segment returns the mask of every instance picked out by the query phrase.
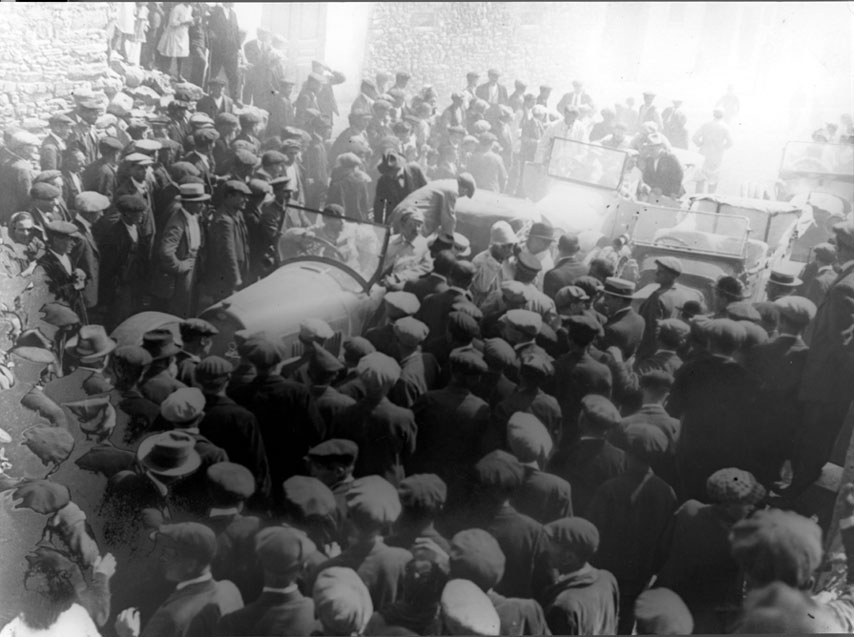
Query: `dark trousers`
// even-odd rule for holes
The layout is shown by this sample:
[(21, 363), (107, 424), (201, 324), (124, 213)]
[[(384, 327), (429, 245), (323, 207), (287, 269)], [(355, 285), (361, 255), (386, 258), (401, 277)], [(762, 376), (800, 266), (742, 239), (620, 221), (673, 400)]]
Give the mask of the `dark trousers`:
[(205, 49), (197, 47), (192, 47), (190, 53), (190, 62), (189, 81), (195, 85), (204, 88), (205, 86), (205, 75), (207, 64), (207, 53)]
[(806, 489), (820, 477), (823, 466), (829, 461), (837, 438), (843, 425), (850, 406), (850, 401), (829, 403), (819, 402), (806, 402), (804, 408), (804, 415), (801, 428), (795, 438), (793, 464), (793, 477), (791, 491), (796, 494)]
[(238, 59), (237, 55), (231, 56), (223, 56), (212, 49), (211, 53), (209, 78), (214, 78), (224, 69), (228, 85), (228, 95), (235, 100), (239, 100), (242, 95), (242, 88), (238, 71)]

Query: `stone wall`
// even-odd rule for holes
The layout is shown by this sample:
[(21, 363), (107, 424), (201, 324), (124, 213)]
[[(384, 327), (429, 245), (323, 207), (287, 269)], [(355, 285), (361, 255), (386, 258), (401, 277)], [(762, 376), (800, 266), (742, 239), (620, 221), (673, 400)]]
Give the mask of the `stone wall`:
[(106, 29), (110, 19), (111, 3), (99, 2), (75, 3), (0, 3), (0, 128), (22, 124), (29, 119), (43, 120), (53, 112), (68, 108), (70, 95), (75, 88), (87, 87), (98, 91), (108, 73)]

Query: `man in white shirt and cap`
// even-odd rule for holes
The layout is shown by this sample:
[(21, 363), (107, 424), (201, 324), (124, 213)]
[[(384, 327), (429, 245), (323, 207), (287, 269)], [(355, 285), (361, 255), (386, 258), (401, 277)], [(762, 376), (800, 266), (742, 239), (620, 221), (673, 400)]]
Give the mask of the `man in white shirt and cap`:
[(566, 106), (563, 111), (564, 119), (553, 124), (545, 130), (539, 142), (535, 156), (535, 162), (540, 163), (545, 163), (548, 159), (547, 154), (549, 154), (551, 145), (553, 139), (558, 138), (584, 142), (586, 140), (585, 129), (580, 120), (580, 111), (578, 107), (572, 106)]
[(480, 306), (491, 293), (499, 289), (507, 274), (505, 265), (512, 254), (518, 242), (518, 238), (509, 223), (505, 221), (496, 221), (490, 229), (490, 244), (488, 248), (475, 256), (472, 260), (476, 270), (470, 289), (475, 305)]

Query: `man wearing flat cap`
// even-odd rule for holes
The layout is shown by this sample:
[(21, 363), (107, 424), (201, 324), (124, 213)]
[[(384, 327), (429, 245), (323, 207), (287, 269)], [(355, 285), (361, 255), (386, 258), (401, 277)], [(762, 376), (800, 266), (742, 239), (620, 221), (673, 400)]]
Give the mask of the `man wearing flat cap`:
[(117, 172), (119, 154), (122, 150), (123, 146), (119, 140), (113, 137), (103, 137), (98, 143), (99, 158), (92, 163), (86, 164), (81, 176), (82, 188), (87, 191), (95, 191), (112, 199), (118, 181)]
[[(450, 250), (446, 251), (449, 258), (439, 269), (445, 268), (445, 273), (430, 274), (432, 256), (434, 256), (432, 265), (435, 271), (437, 261), (446, 261), (433, 255), (426, 239), (421, 232), (424, 221), (423, 213), (418, 209), (413, 207), (402, 212), (400, 219), (400, 232), (392, 235), (389, 241), (383, 264), (384, 277), (381, 282), (388, 290), (398, 290), (416, 284), (425, 278), (437, 284), (437, 277), (441, 276), (441, 283), (446, 284), (445, 275), (453, 257)], [(419, 294), (412, 290), (406, 290), (413, 292), (420, 299), (426, 297), (426, 293)]]
[(506, 86), (499, 84), (500, 72), (495, 69), (489, 69), (487, 74), (488, 76), (488, 81), (478, 86), (475, 91), (475, 97), (483, 100), (491, 104), (507, 104), (508, 98), (508, 94)]
[(405, 317), (394, 322), (393, 329), (393, 338), (396, 345), (398, 359), (401, 366), (401, 376), (389, 396), (393, 403), (410, 409), (419, 397), (428, 391), (436, 388), (440, 373), (439, 364), (433, 354), (426, 352), (422, 352), (421, 346), (428, 336), (428, 329), (425, 324), (412, 317)]
[(83, 292), (86, 281), (86, 273), (79, 268), (72, 252), (75, 244), (80, 238), (79, 232), (74, 224), (64, 221), (52, 221), (45, 224), (47, 239), (47, 249), (37, 262), (33, 274), (34, 289), (47, 289), (56, 301), (68, 305), (80, 316), (85, 316), (86, 308)]
[(114, 206), (120, 216), (111, 223), (105, 215), (99, 223), (103, 229), (99, 232), (97, 226), (95, 235), (101, 250), (99, 299), (107, 312), (109, 326), (114, 326), (138, 310), (143, 296), (149, 289), (148, 277), (150, 264), (149, 255), (151, 251), (150, 235), (144, 234), (140, 228), (148, 208), (146, 200), (140, 195), (125, 194), (114, 199)]
[(209, 228), (209, 236), (208, 252), (216, 257), (208, 262), (201, 281), (205, 302), (200, 305), (216, 302), (227, 297), (243, 287), (248, 282), (249, 270), (249, 258), (248, 235), (242, 211), (245, 207), (251, 192), (248, 186), (241, 181), (229, 180), (223, 186), (223, 197), (220, 205), (215, 212)]
[(77, 263), (86, 274), (86, 282), (83, 292), (84, 299), (87, 310), (93, 310), (98, 304), (99, 277), (100, 267), (100, 251), (93, 233), (94, 226), (110, 206), (110, 200), (105, 196), (93, 191), (85, 191), (76, 196), (74, 206), (76, 213), (73, 223), (77, 226), (78, 233), (80, 237), (76, 243), (72, 252)]
[(463, 173), (456, 179), (439, 180), (431, 182), (408, 195), (392, 212), (391, 217), (388, 221), (394, 228), (398, 228), (400, 218), (403, 212), (412, 207), (421, 209), (425, 217), (423, 233), (426, 237), (437, 231), (453, 236), (456, 224), (455, 209), (457, 198), (461, 196), (471, 198), (474, 194), (477, 184), (469, 173)]
[(631, 307), (635, 289), (635, 284), (626, 280), (613, 277), (609, 277), (605, 282), (602, 309), (609, 318), (604, 327), (604, 335), (600, 342), (600, 348), (604, 350), (610, 347), (618, 347), (621, 353), (623, 361), (627, 361), (634, 356), (641, 342), (645, 329), (645, 320)]
[(377, 167), (380, 174), (376, 187), (376, 192), (373, 204), (375, 222), (383, 224), (400, 202), (413, 192), (426, 185), (427, 180), (420, 165), (414, 162), (406, 162), (405, 158), (397, 151), (393, 149), (387, 149), (383, 154), (380, 162)]
[(215, 77), (208, 81), (208, 93), (201, 98), (196, 104), (196, 111), (205, 113), (214, 120), (219, 113), (234, 113), (234, 106), (233, 99), (224, 93), (224, 87), (226, 83), (221, 77)]
[(805, 265), (799, 276), (804, 282), (796, 293), (809, 299), (818, 307), (824, 298), (830, 286), (836, 278), (837, 274), (835, 267), (837, 261), (836, 246), (830, 243), (821, 243), (813, 247), (814, 260)]
[(818, 309), (812, 326), (809, 341), (810, 346), (799, 392), (799, 399), (805, 402), (804, 422), (797, 442), (797, 454), (793, 467), (795, 471), (791, 492), (795, 495), (819, 476), (822, 467), (831, 456), (836, 438), (848, 412), (854, 394), (854, 315), (849, 311), (854, 299), (854, 223), (847, 221), (834, 224), (833, 231), (839, 265), (839, 273)]
[(62, 153), (66, 147), (66, 141), (69, 137), (74, 120), (62, 113), (55, 113), (48, 120), (50, 130), (42, 142), (39, 155), (41, 171), (54, 170), (61, 170), (62, 166)]
[(655, 348), (652, 354), (645, 357), (636, 356), (635, 370), (639, 374), (643, 374), (649, 371), (658, 370), (674, 375), (683, 363), (682, 357), (691, 329), (687, 322), (677, 318), (670, 318), (657, 321)]
[(643, 337), (636, 353), (638, 360), (642, 360), (654, 353), (656, 345), (656, 328), (659, 320), (676, 318), (685, 302), (691, 299), (701, 301), (702, 295), (677, 283), (678, 278), (682, 273), (682, 265), (678, 258), (666, 256), (655, 259), (656, 267), (655, 283), (659, 286), (641, 304), (638, 312), (645, 322)]
[(642, 181), (639, 187), (639, 193), (648, 195), (669, 197), (675, 199), (679, 198), (685, 191), (683, 184), (684, 174), (683, 169), (678, 159), (669, 148), (667, 140), (662, 134), (655, 132), (647, 136), (640, 150), (638, 165), (642, 173)]

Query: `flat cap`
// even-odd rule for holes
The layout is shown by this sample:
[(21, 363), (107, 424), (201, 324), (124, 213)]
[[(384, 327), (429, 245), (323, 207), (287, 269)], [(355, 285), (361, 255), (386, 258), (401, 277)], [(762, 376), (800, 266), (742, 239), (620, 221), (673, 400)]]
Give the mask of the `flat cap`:
[(223, 377), (229, 374), (233, 371), (233, 365), (227, 360), (218, 356), (208, 356), (201, 361), (196, 367), (195, 372), (198, 379), (214, 379)]
[(272, 573), (285, 574), (302, 567), (306, 561), (317, 549), (315, 545), (303, 531), (292, 527), (274, 526), (260, 530), (255, 537), (255, 551), (259, 562), (264, 570)]
[(517, 268), (530, 274), (538, 274), (542, 269), (542, 265), (538, 258), (528, 252), (524, 251), (517, 256)]
[(112, 357), (113, 361), (119, 361), (127, 366), (140, 367), (144, 367), (150, 364), (152, 360), (151, 354), (145, 349), (139, 346), (127, 345), (117, 347), (113, 352)]
[(175, 547), (177, 554), (183, 557), (192, 557), (204, 564), (210, 564), (216, 552), (216, 536), (213, 530), (202, 524), (191, 522), (173, 524), (160, 526), (157, 532), (157, 539), (164, 539)]
[(725, 468), (715, 472), (706, 480), (706, 491), (711, 500), (715, 502), (743, 504), (756, 504), (765, 498), (766, 492), (764, 488), (751, 473), (735, 468)]
[(764, 328), (769, 335), (775, 332), (778, 328), (780, 317), (780, 308), (775, 302), (769, 301), (763, 301), (752, 304), (760, 315), (761, 319), (760, 325)]
[(647, 424), (630, 424), (623, 432), (626, 451), (640, 460), (648, 464), (654, 464), (661, 459), (668, 451), (670, 444), (668, 438), (661, 428)]
[(476, 183), (474, 178), (469, 172), (465, 172), (458, 175), (457, 179), (459, 184), (467, 188), (472, 193), (476, 191)]
[(69, 116), (63, 113), (55, 113), (48, 118), (49, 124), (72, 124), (75, 122)]
[(398, 363), (392, 358), (380, 352), (373, 352), (362, 357), (359, 361), (356, 368), (357, 373), (362, 380), (367, 384), (374, 387), (391, 387), (399, 380), (401, 371)]
[(520, 373), (528, 377), (534, 377), (541, 380), (554, 376), (555, 371), (551, 360), (546, 356), (540, 353), (524, 353), (519, 361)]
[(553, 442), (547, 429), (535, 415), (524, 412), (517, 412), (510, 416), (507, 426), (507, 434), (508, 444), (512, 453), (520, 462), (527, 463), (547, 459), (553, 447)]
[(550, 223), (544, 222), (535, 222), (531, 227), (528, 236), (531, 236), (548, 240), (554, 239), (555, 229)]
[(568, 329), (570, 339), (575, 343), (581, 346), (585, 346), (593, 342), (593, 340), (602, 334), (604, 330), (600, 322), (590, 315), (586, 314), (575, 315), (564, 318), (563, 325)]
[(525, 304), (529, 300), (528, 293), (529, 286), (519, 281), (513, 280), (507, 280), (502, 282), (500, 287), (503, 299), (508, 303), (515, 305)]
[(287, 156), (280, 152), (275, 150), (268, 150), (263, 153), (261, 157), (261, 161), (262, 165), (270, 165), (283, 164), (287, 162), (288, 160)]
[(712, 319), (705, 323), (702, 328), (703, 332), (710, 341), (718, 344), (729, 349), (737, 349), (743, 345), (747, 337), (747, 332), (741, 322), (729, 319)]
[(258, 179), (254, 179), (250, 181), (250, 188), (253, 182), (257, 181), (263, 183), (267, 186), (268, 191), (272, 192), (274, 190), (280, 188), (284, 190), (293, 190), (292, 184), (292, 180), (286, 173), (273, 178), (268, 182)]
[(45, 200), (55, 199), (61, 196), (62, 194), (61, 190), (52, 184), (45, 182), (35, 182), (31, 188), (29, 194), (32, 199)]
[(313, 353), (309, 361), (309, 370), (313, 373), (318, 373), (322, 376), (336, 373), (345, 367), (341, 361), (329, 351), (322, 347), (314, 347)]
[(346, 495), (346, 502), (349, 515), (354, 518), (375, 524), (381, 525), (394, 523), (400, 515), (402, 508), (397, 490), (387, 481), (378, 475), (370, 475), (356, 479)]
[(765, 344), (768, 340), (768, 334), (764, 327), (754, 322), (742, 321), (740, 323), (745, 332), (745, 339), (743, 345), (744, 348), (749, 349), (758, 345)]
[(132, 164), (142, 166), (149, 166), (153, 164), (154, 160), (148, 155), (138, 152), (134, 152), (125, 156), (122, 161), (128, 164)]
[(666, 588), (652, 588), (642, 592), (636, 600), (634, 610), (638, 634), (659, 635), (688, 635), (693, 633), (694, 625), (693, 616), (681, 597), (671, 590)]
[(218, 334), (219, 330), (209, 322), (198, 318), (190, 318), (182, 321), (179, 326), (179, 330), (183, 340), (190, 339), (197, 336), (214, 336)]
[(241, 148), (234, 150), (234, 162), (243, 166), (255, 166), (259, 161), (257, 156), (249, 150)]
[(572, 303), (585, 302), (590, 300), (590, 297), (584, 289), (575, 285), (569, 285), (559, 289), (555, 296), (555, 304), (557, 309), (566, 308)]
[(73, 223), (59, 220), (46, 223), (44, 227), (48, 234), (61, 235), (72, 237), (79, 236), (78, 228)]
[(780, 317), (785, 319), (795, 326), (804, 327), (810, 323), (815, 317), (817, 310), (816, 305), (810, 300), (804, 297), (789, 295), (776, 300), (774, 304), (779, 310)]
[(145, 211), (147, 206), (145, 199), (141, 195), (127, 194), (118, 197), (114, 202), (117, 209), (120, 213), (141, 212)]
[(599, 545), (599, 533), (594, 524), (580, 517), (566, 517), (549, 523), (544, 526), (544, 530), (551, 541), (562, 548), (570, 550), (576, 554), (580, 560), (587, 561), (595, 555)]
[(511, 345), (501, 338), (491, 338), (484, 341), (483, 352), (483, 357), (489, 368), (495, 371), (503, 370), (515, 364), (517, 356), (515, 351)]
[(241, 113), (238, 117), (241, 126), (245, 127), (261, 123), (261, 118), (256, 112), (249, 112)]
[(343, 344), (344, 355), (346, 360), (356, 360), (376, 351), (375, 346), (363, 337), (357, 336), (346, 338)]
[(483, 320), (483, 312), (473, 303), (467, 300), (461, 299), (454, 302), (451, 307), (451, 311), (461, 313), (466, 315), (477, 321)]
[(398, 491), (401, 504), (404, 508), (425, 510), (434, 512), (438, 512), (445, 503), (447, 498), (447, 487), (444, 481), (438, 476), (434, 474), (414, 474), (403, 479), (398, 486)]
[(658, 335), (661, 340), (670, 343), (680, 343), (690, 335), (690, 326), (685, 322), (679, 319), (671, 318), (659, 320), (657, 324), (659, 330)]
[(334, 635), (362, 635), (374, 611), (371, 595), (364, 582), (353, 569), (341, 567), (324, 568), (318, 575), (313, 585), (313, 597), (316, 615), (323, 627), (324, 632)]
[(124, 147), (121, 141), (113, 137), (108, 136), (100, 139), (98, 145), (101, 150), (105, 149), (117, 151), (121, 151)]
[(254, 336), (247, 339), (244, 345), (244, 358), (257, 367), (268, 369), (273, 367), (284, 360), (284, 352), (282, 348), (279, 344), (261, 336)]
[(455, 578), (467, 579), (475, 583), (479, 588), (485, 592), (495, 587), (501, 580), (504, 574), (506, 558), (497, 540), (487, 531), (480, 529), (470, 529), (461, 531), (454, 535), (450, 543), (450, 577)]
[(358, 446), (355, 442), (345, 439), (330, 439), (319, 444), (309, 449), (307, 454), (308, 458), (313, 460), (336, 459), (345, 459), (351, 462), (355, 461), (358, 456)]
[(635, 291), (635, 285), (633, 282), (615, 277), (609, 277), (605, 279), (604, 289), (604, 293), (610, 295), (622, 298), (632, 299)]
[(195, 131), (193, 134), (193, 138), (196, 144), (212, 143), (217, 141), (220, 137), (219, 132), (214, 128), (203, 128)]
[(793, 512), (774, 509), (758, 510), (750, 517), (737, 522), (732, 528), (730, 535), (731, 552), (737, 563), (760, 585), (779, 581), (798, 589), (809, 580), (822, 560), (822, 532), (817, 523)]
[(588, 394), (581, 399), (581, 413), (585, 418), (586, 422), (595, 429), (601, 431), (607, 431), (617, 426), (621, 423), (621, 417), (619, 412), (612, 402), (604, 396), (596, 394)]
[(299, 331), (299, 338), (303, 340), (316, 341), (324, 341), (334, 336), (334, 332), (327, 322), (320, 319), (311, 318), (303, 320), (300, 324)]
[(521, 309), (508, 310), (501, 320), (527, 336), (534, 338), (538, 335), (542, 324), (542, 317), (538, 314), (532, 311)]
[(404, 345), (408, 347), (415, 347), (421, 344), (429, 336), (429, 329), (427, 325), (411, 316), (406, 316), (394, 322), (394, 333), (397, 339)]
[(79, 212), (86, 213), (92, 213), (106, 210), (110, 205), (110, 199), (98, 192), (94, 191), (85, 191), (79, 193), (74, 200), (75, 207)]
[(475, 479), (478, 484), (485, 487), (497, 488), (503, 490), (514, 490), (521, 486), (524, 479), (524, 468), (516, 457), (502, 450), (496, 450), (487, 454), (475, 464)]
[(235, 127), (239, 126), (239, 122), (238, 117), (231, 113), (224, 112), (218, 114), (214, 120), (215, 126), (235, 126)]
[(726, 312), (729, 318), (736, 321), (748, 321), (757, 324), (761, 322), (761, 316), (754, 306), (749, 301), (736, 301), (726, 306)]
[(225, 182), (224, 187), (224, 194), (241, 193), (248, 196), (252, 194), (251, 190), (249, 188), (245, 182), (237, 180), (230, 180)]
[(57, 327), (65, 327), (81, 323), (81, 319), (69, 306), (56, 302), (52, 302), (44, 305), (39, 311), (43, 314), (42, 319), (44, 322)]
[(332, 519), (338, 510), (335, 496), (328, 486), (316, 478), (307, 476), (292, 476), (283, 483), (284, 504), (287, 512), (296, 516), (297, 520), (305, 521), (310, 517)]
[(580, 287), (592, 298), (596, 296), (604, 290), (604, 284), (598, 279), (590, 275), (584, 275), (573, 281), (573, 285)]
[(56, 513), (70, 502), (69, 488), (62, 484), (46, 479), (25, 480), (15, 489), (12, 495), (12, 501), (16, 503), (15, 508), (19, 509), (26, 508), (45, 515)]
[(500, 635), (500, 618), (490, 598), (476, 585), (470, 581), (462, 579), (451, 579), (444, 587), (440, 600), (440, 610), (443, 623), (449, 635)]
[(412, 316), (417, 313), (420, 308), (420, 302), (417, 296), (413, 293), (400, 291), (388, 292), (384, 297), (385, 302), (389, 307), (394, 309), (403, 316)]
[(185, 387), (174, 390), (161, 404), (160, 409), (161, 416), (170, 423), (180, 424), (192, 421), (203, 414), (206, 402), (204, 395), (201, 390), (195, 387)]
[(837, 257), (837, 253), (836, 246), (830, 243), (824, 242), (818, 244), (813, 247), (813, 252), (816, 258), (826, 263), (831, 263), (835, 261)]
[(461, 374), (465, 376), (475, 376), (487, 373), (489, 369), (482, 355), (478, 351), (471, 349), (455, 349), (450, 353), (449, 360), (452, 372)]
[(464, 338), (476, 338), (480, 336), (480, 327), (477, 319), (467, 313), (457, 311), (453, 311), (448, 314), (448, 322), (447, 329), (452, 335)]
[(201, 174), (196, 166), (188, 162), (179, 162), (174, 163), (167, 168), (168, 172), (174, 181), (179, 184), (183, 183), (185, 178), (190, 176), (199, 178)]
[(208, 467), (206, 474), (209, 489), (219, 495), (223, 496), (232, 501), (245, 501), (255, 493), (256, 486), (254, 477), (251, 471), (242, 465), (230, 462), (219, 462)]
[(148, 139), (144, 138), (133, 142), (134, 148), (142, 153), (152, 153), (162, 149), (163, 145), (160, 141), (153, 139)]
[(655, 259), (655, 263), (659, 266), (668, 270), (678, 275), (681, 275), (683, 271), (682, 263), (677, 257), (663, 256)]

